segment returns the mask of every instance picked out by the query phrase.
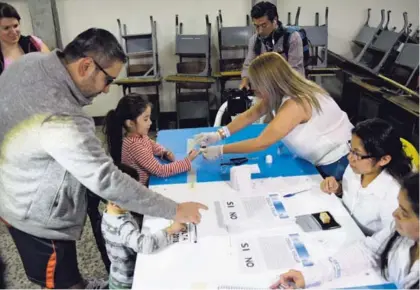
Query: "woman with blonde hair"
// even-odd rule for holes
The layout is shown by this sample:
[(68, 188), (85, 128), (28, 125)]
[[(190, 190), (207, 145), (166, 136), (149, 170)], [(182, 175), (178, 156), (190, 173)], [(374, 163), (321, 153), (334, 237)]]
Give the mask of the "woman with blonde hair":
[[(288, 148), (298, 156), (314, 164), (323, 176), (334, 176), (337, 180), (341, 180), (344, 171), (348, 164), (347, 155), (349, 151), (347, 143), (350, 139), (353, 126), (350, 122), (346, 113), (342, 111), (326, 91), (312, 81), (306, 79), (294, 70), (280, 54), (273, 52), (260, 55), (252, 62), (249, 68), (249, 75), (256, 94), (260, 101), (255, 105), (237, 117), (233, 121), (216, 132), (202, 133), (195, 136), (196, 143), (203, 147), (203, 154), (206, 159), (215, 159), (227, 153), (249, 153), (263, 150), (282, 140)], [(274, 117), (258, 137), (234, 143), (223, 145), (207, 146), (228, 137), (236, 132), (253, 123), (268, 112)]]

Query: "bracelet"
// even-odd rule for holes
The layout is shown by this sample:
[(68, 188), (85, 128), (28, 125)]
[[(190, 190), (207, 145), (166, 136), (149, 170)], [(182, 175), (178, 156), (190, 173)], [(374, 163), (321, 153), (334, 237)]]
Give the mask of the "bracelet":
[(222, 139), (224, 139), (228, 137), (230, 137), (231, 134), (230, 133), (229, 128), (228, 130), (227, 126), (224, 126), (218, 130), (218, 132), (220, 135)]
[(228, 130), (227, 126), (223, 126), (222, 128), (225, 134), (226, 138), (231, 136), (229, 129)]
[(217, 130), (218, 134), (220, 135), (221, 139), (225, 139), (226, 137), (225, 133), (222, 128), (221, 128)]

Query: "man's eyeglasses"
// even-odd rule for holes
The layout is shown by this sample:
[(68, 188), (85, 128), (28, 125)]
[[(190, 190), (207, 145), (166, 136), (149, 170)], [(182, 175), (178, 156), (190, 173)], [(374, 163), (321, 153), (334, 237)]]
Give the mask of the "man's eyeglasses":
[(359, 153), (355, 151), (351, 148), (351, 141), (348, 141), (349, 153), (350, 154), (354, 157), (355, 157), (355, 159), (359, 161), (359, 160), (370, 159), (368, 158), (373, 158), (376, 156), (370, 155), (362, 155)]
[[(106, 86), (108, 86), (112, 83), (114, 82), (115, 78), (115, 77), (110, 76), (102, 67), (102, 66), (97, 63), (93, 57), (90, 57), (93, 61), (97, 68), (99, 68), (105, 75), (105, 80)], [(84, 55), (83, 55), (83, 57), (89, 57)]]

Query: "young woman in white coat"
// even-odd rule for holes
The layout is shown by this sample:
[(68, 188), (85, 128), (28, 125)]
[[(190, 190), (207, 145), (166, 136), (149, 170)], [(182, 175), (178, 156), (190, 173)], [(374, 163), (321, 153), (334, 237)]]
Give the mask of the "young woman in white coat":
[(349, 144), (350, 150), (348, 157), (349, 165), (346, 169), (341, 183), (332, 176), (325, 179), (321, 184), (321, 189), (327, 193), (332, 193), (342, 197), (342, 201), (365, 235), (370, 236), (388, 226), (392, 221), (392, 213), (398, 206), (397, 198), (400, 188), (399, 179), (411, 172), (411, 162), (405, 153), (399, 135), (391, 125), (380, 119), (369, 119), (359, 123), (352, 131), (352, 138)]

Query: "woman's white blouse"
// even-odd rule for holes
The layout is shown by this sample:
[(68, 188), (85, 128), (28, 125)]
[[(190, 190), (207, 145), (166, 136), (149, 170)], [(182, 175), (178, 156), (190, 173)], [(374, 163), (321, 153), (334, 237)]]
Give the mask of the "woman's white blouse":
[[(348, 142), (351, 138), (351, 131), (353, 126), (350, 122), (346, 113), (342, 111), (333, 98), (327, 95), (325, 96), (319, 95), (318, 99), (322, 112), (318, 112), (316, 109), (312, 109), (312, 116), (306, 123), (300, 124), (285, 136), (282, 140), (288, 148), (298, 156), (308, 161), (317, 166), (331, 164), (337, 161), (349, 152)], [(291, 98), (285, 96), (282, 101), (282, 105)]]

